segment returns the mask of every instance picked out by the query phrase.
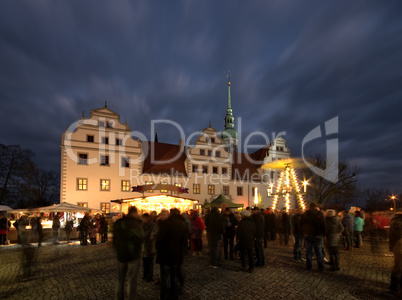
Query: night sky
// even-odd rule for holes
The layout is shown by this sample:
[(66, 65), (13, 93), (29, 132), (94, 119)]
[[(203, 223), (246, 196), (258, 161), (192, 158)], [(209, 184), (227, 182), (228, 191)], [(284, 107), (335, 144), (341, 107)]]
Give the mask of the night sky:
[[(243, 141), (254, 132), (264, 132), (272, 141), (272, 133), (282, 133), (295, 157), (300, 157), (303, 139), (311, 130), (338, 116), (339, 133), (331, 138), (339, 138), (339, 159), (348, 161), (360, 169), (359, 184), (362, 188), (383, 187), (394, 193), (401, 192), (402, 174), (402, 109), (402, 1), (320, 1), (268, 1), (193, 1), (189, 0), (177, 1), (70, 1), (0, 1), (0, 143), (20, 145), (36, 152), (35, 161), (43, 168), (59, 172), (61, 136), (67, 126), (81, 118), (82, 111), (89, 118), (89, 110), (103, 107), (106, 100), (110, 109), (120, 114), (122, 122), (127, 121), (131, 129), (141, 132), (152, 140), (151, 120), (167, 119), (179, 123), (188, 137), (211, 124), (219, 131), (223, 130), (227, 96), (227, 74), (230, 69), (232, 106), (236, 125)], [(179, 131), (170, 125), (156, 125), (159, 142), (178, 144)], [(310, 156), (320, 151), (325, 157), (325, 136), (307, 145), (305, 150)], [(249, 140), (255, 144), (262, 144), (261, 137), (256, 135)]]

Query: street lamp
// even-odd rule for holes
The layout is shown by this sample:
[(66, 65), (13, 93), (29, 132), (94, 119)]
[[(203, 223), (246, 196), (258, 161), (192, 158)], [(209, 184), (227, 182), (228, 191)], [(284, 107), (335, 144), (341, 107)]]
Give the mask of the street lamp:
[(396, 211), (396, 202), (395, 198), (397, 198), (393, 195), (394, 196), (391, 196), (392, 201), (393, 199), (393, 203), (394, 205), (393, 210)]

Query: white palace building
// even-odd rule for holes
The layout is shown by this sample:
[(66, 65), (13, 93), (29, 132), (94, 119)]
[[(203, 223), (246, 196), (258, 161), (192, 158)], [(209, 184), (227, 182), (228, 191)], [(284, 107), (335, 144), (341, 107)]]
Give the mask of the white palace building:
[(89, 119), (84, 117), (70, 126), (62, 135), (61, 152), (61, 176), (60, 203), (66, 202), (96, 209), (100, 209), (106, 213), (118, 213), (127, 211), (127, 205), (135, 205), (144, 211), (154, 210), (159, 211), (163, 208), (177, 207), (183, 210), (198, 208), (222, 195), (237, 207), (253, 206), (258, 203), (264, 207), (271, 206), (273, 197), (269, 194), (278, 179), (278, 170), (264, 170), (260, 167), (265, 163), (290, 158), (290, 151), (282, 137), (278, 137), (269, 144), (252, 153), (241, 153), (236, 149), (238, 134), (234, 127), (234, 118), (232, 113), (229, 80), (225, 127), (221, 133), (210, 126), (202, 130), (192, 145), (185, 145), (182, 138), (177, 145), (157, 142), (157, 137), (154, 142), (147, 141), (145, 137), (136, 135), (127, 124), (120, 123), (120, 116), (107, 107), (91, 110)]

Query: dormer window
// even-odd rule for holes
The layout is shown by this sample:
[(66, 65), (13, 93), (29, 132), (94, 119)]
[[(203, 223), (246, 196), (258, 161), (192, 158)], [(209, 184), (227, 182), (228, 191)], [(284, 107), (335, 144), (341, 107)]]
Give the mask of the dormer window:
[(211, 143), (215, 143), (215, 138), (211, 138)]

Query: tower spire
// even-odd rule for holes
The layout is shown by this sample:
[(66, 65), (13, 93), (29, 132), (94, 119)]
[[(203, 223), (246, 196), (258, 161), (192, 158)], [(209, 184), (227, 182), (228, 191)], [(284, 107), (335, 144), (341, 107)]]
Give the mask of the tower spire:
[(230, 109), (231, 109), (231, 105), (230, 90), (230, 86), (231, 82), (230, 79), (231, 75), (229, 70), (228, 72), (228, 76), (227, 74), (228, 82), (228, 99), (227, 108)]
[(230, 81), (230, 77), (231, 75), (229, 70), (227, 75), (228, 81), (228, 92), (227, 107), (225, 119), (225, 129), (232, 128), (234, 128), (234, 118), (232, 112), (231, 106), (230, 87), (231, 82)]
[(231, 102), (230, 87), (231, 83), (230, 79), (231, 75), (229, 70), (227, 75), (228, 81), (228, 91), (227, 106), (225, 118), (225, 129), (223, 130), (221, 135), (224, 142), (226, 144), (232, 149), (237, 147), (238, 138), (238, 134), (236, 130), (234, 128), (234, 119), (231, 106)]

